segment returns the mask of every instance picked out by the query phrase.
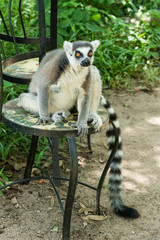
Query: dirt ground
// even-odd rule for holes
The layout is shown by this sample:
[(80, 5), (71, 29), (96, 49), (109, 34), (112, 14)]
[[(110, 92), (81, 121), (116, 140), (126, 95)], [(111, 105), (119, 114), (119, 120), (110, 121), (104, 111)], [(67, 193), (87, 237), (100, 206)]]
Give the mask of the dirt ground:
[[(118, 92), (107, 91), (108, 98), (118, 115), (121, 126), (122, 134), (124, 156), (123, 159), (123, 182), (122, 187), (123, 199), (126, 205), (136, 208), (140, 214), (140, 218), (134, 220), (124, 219), (115, 215), (110, 206), (108, 198), (107, 177), (102, 191), (101, 204), (106, 217), (103, 221), (93, 220), (88, 220), (88, 212), (83, 213), (83, 207), (95, 209), (95, 192), (83, 186), (78, 185), (73, 210), (71, 230), (71, 240), (160, 240), (160, 140), (160, 88), (156, 88), (151, 91), (147, 89), (131, 92)], [(12, 187), (5, 195), (5, 199), (1, 197), (0, 212), (0, 239), (3, 240), (60, 240), (62, 236), (62, 224), (63, 218), (59, 208), (57, 200), (49, 182), (47, 181), (39, 182), (32, 182), (28, 185), (20, 185)], [(93, 154), (87, 153), (84, 142), (78, 142), (79, 160), (79, 180), (81, 180), (97, 186), (99, 177), (107, 159), (107, 151), (105, 141), (105, 131), (92, 135), (92, 144)], [(69, 165), (67, 162), (67, 152), (65, 155), (61, 155), (61, 171), (62, 175), (67, 175), (69, 171)], [(59, 191), (62, 198), (64, 204), (67, 191), (67, 183), (62, 181)], [(15, 180), (23, 175), (24, 168), (14, 173)]]

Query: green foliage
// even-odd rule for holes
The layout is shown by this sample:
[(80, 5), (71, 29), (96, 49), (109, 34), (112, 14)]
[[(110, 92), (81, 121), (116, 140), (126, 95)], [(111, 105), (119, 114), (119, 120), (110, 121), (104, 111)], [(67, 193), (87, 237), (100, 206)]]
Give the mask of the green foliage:
[[(9, 175), (4, 174), (4, 168), (6, 167), (3, 167), (0, 171), (0, 186), (4, 186), (4, 182), (5, 184), (9, 183), (9, 177), (11, 177), (11, 175), (7, 176)], [(0, 191), (0, 195), (4, 197), (3, 193), (1, 192), (3, 191)]]
[(16, 139), (9, 144), (7, 144), (7, 146), (2, 144), (1, 142), (0, 145), (0, 150), (1, 156), (1, 160), (5, 160), (4, 161), (6, 160), (9, 153), (11, 153), (12, 147), (14, 147), (13, 151), (16, 151), (14, 150), (18, 147), (16, 143), (21, 141), (22, 139), (22, 137), (20, 137)]
[[(100, 39), (101, 43), (101, 46), (98, 50), (95, 57), (95, 65), (97, 65), (101, 73), (103, 83), (109, 87), (118, 87), (130, 85), (131, 81), (139, 76), (144, 77), (150, 68), (156, 68), (153, 72), (157, 72), (157, 65), (159, 60), (160, 36), (160, 14), (159, 10), (160, 6), (160, 0), (154, 0), (148, 1), (136, 0), (80, 0), (69, 0), (71, 1), (60, 0), (58, 3), (58, 47), (62, 47), (64, 39), (72, 41), (79, 40), (89, 40)], [(26, 33), (30, 36), (38, 36), (38, 30), (37, 25), (38, 21), (37, 16), (37, 1), (33, 0), (24, 0), (22, 4), (22, 12), (24, 16), (24, 23), (26, 27)], [(20, 35), (24, 34), (20, 25), (20, 19), (17, 13), (18, 5), (17, 6), (18, 1), (14, 0), (13, 11), (12, 15), (13, 19), (14, 30), (16, 34)], [(50, 0), (45, 0), (46, 16), (47, 36), (49, 36), (50, 14)], [(0, 4), (5, 18), (8, 14), (7, 1)], [(12, 90), (7, 92), (5, 97), (13, 98), (15, 95), (11, 85), (7, 88), (6, 84), (6, 89), (10, 89)], [(20, 46), (20, 52), (24, 52), (33, 50), (33, 47), (29, 46)], [(14, 54), (14, 49), (6, 46), (9, 55)], [(19, 87), (16, 89), (17, 95), (22, 91), (26, 91), (26, 89)], [(154, 84), (153, 79), (148, 76), (147, 84), (148, 83)]]
[[(24, 154), (24, 152), (28, 152), (28, 147), (30, 143), (30, 138), (27, 136), (21, 133), (16, 132), (12, 133), (11, 133), (7, 135), (8, 130), (9, 131), (5, 125), (1, 123), (0, 126), (0, 159), (5, 162), (7, 161), (12, 154), (16, 152), (18, 154)], [(6, 137), (3, 137), (4, 136)]]
[(4, 93), (4, 102), (8, 100), (11, 100), (16, 98), (21, 94), (19, 93), (26, 92), (28, 88), (28, 87), (24, 85), (13, 84), (9, 82), (5, 81), (4, 82), (4, 89), (3, 87)]
[(153, 69), (152, 74), (156, 73), (156, 82), (159, 81), (157, 73), (158, 69), (157, 66), (159, 58), (159, 51), (160, 46), (159, 42), (160, 38), (160, 13), (158, 9), (160, 6), (160, 1), (150, 1), (112, 0), (107, 1), (103, 0), (83, 1), (71, 0), (73, 1), (59, 1), (58, 30), (58, 38), (59, 46), (61, 47), (64, 40), (68, 39), (68, 40), (72, 41), (80, 39), (86, 40), (101, 39), (101, 45), (97, 51), (95, 59), (95, 64), (99, 69), (101, 73), (103, 83), (110, 87), (116, 87), (129, 86), (132, 80), (139, 77), (144, 78), (148, 76), (146, 83), (155, 84), (155, 82), (148, 72), (151, 67)]
[[(0, 170), (0, 186), (4, 186), (3, 180), (6, 180), (7, 176), (3, 173), (4, 167)], [(0, 195), (3, 196), (4, 196), (2, 192), (3, 191), (0, 191)], [(7, 180), (8, 180), (8, 179), (7, 178)]]

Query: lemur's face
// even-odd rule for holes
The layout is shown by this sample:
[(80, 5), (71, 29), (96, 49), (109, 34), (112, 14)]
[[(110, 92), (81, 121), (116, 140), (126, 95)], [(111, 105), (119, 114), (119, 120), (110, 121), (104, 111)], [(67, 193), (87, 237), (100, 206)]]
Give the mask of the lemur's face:
[(77, 48), (73, 53), (73, 59), (76, 59), (73, 61), (76, 61), (78, 65), (82, 66), (83, 67), (87, 67), (93, 63), (94, 58), (93, 53), (94, 55), (93, 50), (93, 49), (89, 47), (79, 47), (81, 48)]
[(64, 41), (64, 49), (69, 60), (70, 65), (71, 65), (75, 68), (85, 67), (89, 67), (93, 62), (94, 58), (94, 53), (98, 46), (99, 46), (100, 42), (98, 40), (94, 40), (96, 41), (90, 42), (80, 41), (72, 43)]

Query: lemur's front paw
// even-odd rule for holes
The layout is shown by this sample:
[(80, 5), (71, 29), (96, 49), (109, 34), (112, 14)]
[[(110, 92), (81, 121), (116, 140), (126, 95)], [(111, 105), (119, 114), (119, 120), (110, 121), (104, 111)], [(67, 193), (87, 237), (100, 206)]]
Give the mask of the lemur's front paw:
[(89, 113), (88, 121), (91, 121), (91, 125), (95, 131), (99, 131), (100, 127), (101, 129), (102, 124), (102, 120), (98, 114), (95, 114), (91, 113), (90, 115)]
[(77, 125), (78, 129), (78, 135), (81, 139), (82, 138), (88, 134), (88, 129), (87, 124), (82, 123), (78, 123)]
[(50, 124), (50, 117), (39, 117), (36, 123), (37, 123), (39, 126), (42, 122), (43, 126), (47, 124), (47, 123)]
[(63, 110), (61, 111), (55, 112), (52, 116), (52, 121), (55, 121), (53, 122), (58, 123), (63, 122), (63, 120), (67, 118), (70, 114), (71, 113), (67, 110)]

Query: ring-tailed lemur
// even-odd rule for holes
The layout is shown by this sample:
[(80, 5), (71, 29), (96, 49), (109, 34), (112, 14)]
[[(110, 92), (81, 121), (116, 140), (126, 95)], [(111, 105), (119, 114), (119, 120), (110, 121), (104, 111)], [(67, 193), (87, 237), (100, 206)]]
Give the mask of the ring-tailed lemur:
[[(52, 116), (52, 120), (56, 122), (61, 121), (69, 115), (72, 107), (76, 106), (78, 111), (78, 119), (77, 123), (78, 133), (81, 137), (87, 134), (87, 122), (92, 120), (91, 124), (96, 132), (100, 129), (102, 122), (101, 118), (98, 116), (97, 111), (100, 101), (107, 110), (109, 114), (109, 119), (113, 121), (119, 133), (119, 146), (111, 165), (110, 169), (109, 184), (110, 198), (111, 204), (116, 214), (125, 217), (136, 218), (140, 215), (135, 209), (127, 207), (123, 203), (121, 196), (121, 163), (122, 155), (119, 123), (117, 119), (117, 116), (107, 100), (101, 99), (102, 88), (100, 75), (98, 69), (92, 65), (94, 58), (94, 53), (100, 43), (98, 40), (90, 42), (82, 41), (73, 42), (73, 43), (65, 41), (64, 44), (64, 50), (55, 50), (48, 53), (46, 55), (42, 60), (37, 71), (33, 77), (29, 87), (29, 93), (24, 93), (19, 96), (19, 104), (26, 110), (32, 113), (39, 115), (38, 124), (42, 123), (44, 124), (50, 121), (50, 117)], [(110, 124), (107, 129), (107, 133), (109, 148), (109, 155), (113, 148), (115, 140), (115, 134)]]

